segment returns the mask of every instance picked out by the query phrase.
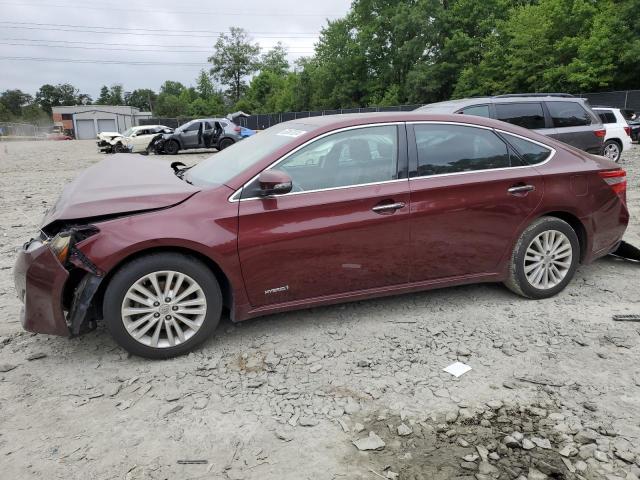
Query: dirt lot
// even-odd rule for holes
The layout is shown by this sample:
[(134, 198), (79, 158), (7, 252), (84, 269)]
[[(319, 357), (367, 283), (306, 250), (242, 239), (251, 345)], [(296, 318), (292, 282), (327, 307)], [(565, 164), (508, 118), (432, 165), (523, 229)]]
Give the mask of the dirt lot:
[[(525, 301), (498, 285), (467, 286), (271, 316), (235, 325), (225, 318), (214, 337), (189, 356), (166, 361), (149, 361), (129, 356), (115, 345), (103, 328), (75, 340), (22, 333), (11, 273), (16, 247), (34, 235), (45, 210), (55, 201), (62, 187), (82, 169), (102, 158), (92, 141), (0, 143), (0, 185), (2, 253), (0, 269), (0, 477), (10, 479), (112, 479), (255, 479), (447, 479), (451, 478), (504, 479), (582, 478), (637, 479), (640, 474), (640, 323), (611, 321), (614, 313), (640, 313), (640, 266), (607, 258), (580, 269), (571, 285), (560, 296), (544, 301)], [(636, 146), (622, 160), (629, 174), (629, 203), (633, 218), (626, 240), (640, 246), (640, 147)], [(457, 379), (441, 370), (458, 359), (474, 368)], [(209, 154), (187, 154), (180, 160), (197, 161)], [(202, 464), (182, 464), (179, 460), (203, 460)]]

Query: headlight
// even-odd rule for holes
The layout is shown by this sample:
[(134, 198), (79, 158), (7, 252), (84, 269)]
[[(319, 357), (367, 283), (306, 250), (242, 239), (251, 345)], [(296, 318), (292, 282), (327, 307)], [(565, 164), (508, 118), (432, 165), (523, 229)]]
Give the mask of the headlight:
[(72, 237), (70, 232), (63, 232), (58, 234), (50, 240), (47, 244), (48, 246), (61, 263), (64, 264), (68, 258), (71, 244)]

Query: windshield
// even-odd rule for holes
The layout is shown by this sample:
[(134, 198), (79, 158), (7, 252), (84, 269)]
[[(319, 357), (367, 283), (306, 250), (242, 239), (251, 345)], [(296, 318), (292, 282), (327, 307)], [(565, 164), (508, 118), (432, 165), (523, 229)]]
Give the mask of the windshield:
[(192, 120), (182, 125), (175, 129), (175, 131), (176, 133), (185, 131), (188, 128), (193, 124), (199, 121), (197, 120)]
[(245, 139), (217, 153), (190, 169), (187, 173), (187, 179), (196, 185), (205, 186), (225, 183), (276, 150), (299, 137), (309, 131), (313, 130), (315, 126), (303, 124), (292, 124), (288, 123), (274, 126)]
[(131, 136), (131, 135), (133, 132), (134, 131), (133, 128), (130, 128), (126, 130), (123, 134), (123, 136), (127, 137)]

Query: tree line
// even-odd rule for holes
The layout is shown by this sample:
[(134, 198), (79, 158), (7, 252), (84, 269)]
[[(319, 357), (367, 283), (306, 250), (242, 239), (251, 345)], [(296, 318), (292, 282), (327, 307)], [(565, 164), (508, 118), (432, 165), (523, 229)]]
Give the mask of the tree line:
[[(129, 105), (166, 117), (218, 115), (234, 110), (259, 113), (396, 105), (407, 103), (428, 103), (451, 98), (521, 92), (559, 92), (576, 93), (640, 88), (640, 0), (355, 0), (345, 18), (329, 21), (322, 30), (313, 55), (289, 64), (286, 49), (280, 44), (263, 55), (244, 29), (234, 28), (220, 36), (213, 46), (210, 71), (202, 70), (191, 87), (174, 81), (165, 81), (158, 93), (148, 88), (125, 92), (122, 85), (103, 86), (94, 104)], [(8, 90), (0, 94), (0, 121), (10, 118), (30, 120), (47, 117), (54, 105), (92, 103), (92, 99), (69, 84), (42, 86), (34, 97), (19, 90)]]

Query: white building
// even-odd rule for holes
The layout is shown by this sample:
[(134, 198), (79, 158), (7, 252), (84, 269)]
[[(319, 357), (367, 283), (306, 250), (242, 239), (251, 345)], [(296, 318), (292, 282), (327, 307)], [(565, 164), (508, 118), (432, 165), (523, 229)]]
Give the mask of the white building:
[(138, 125), (141, 118), (149, 118), (152, 116), (151, 112), (141, 112), (138, 108), (127, 106), (95, 105), (79, 105), (75, 106), (64, 106), (52, 107), (52, 112), (54, 124), (62, 124), (65, 130), (73, 130), (76, 139), (95, 139), (98, 133), (107, 131), (110, 132), (123, 132), (132, 126)]

